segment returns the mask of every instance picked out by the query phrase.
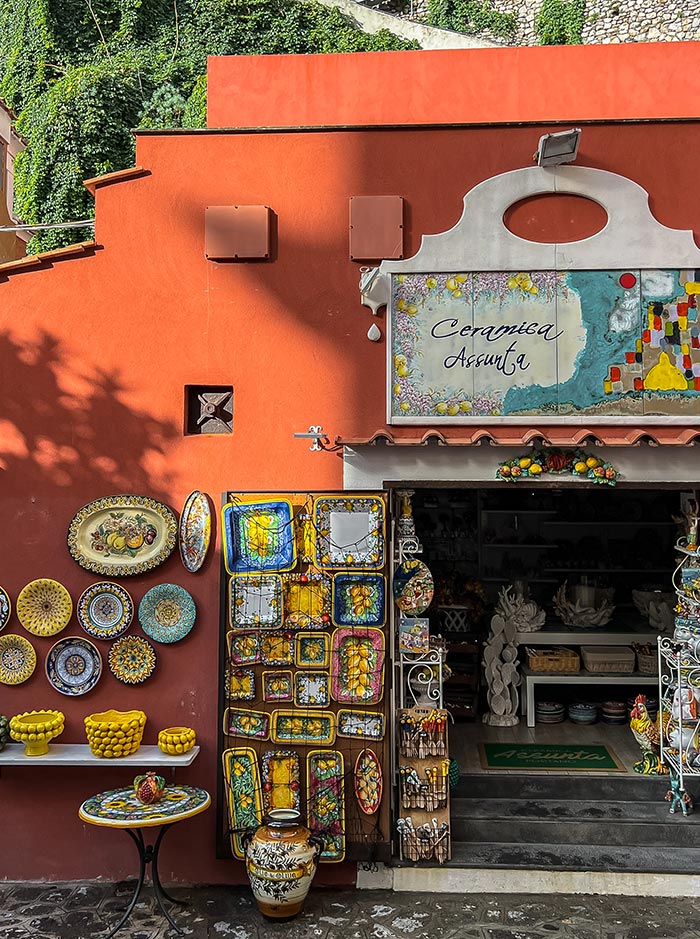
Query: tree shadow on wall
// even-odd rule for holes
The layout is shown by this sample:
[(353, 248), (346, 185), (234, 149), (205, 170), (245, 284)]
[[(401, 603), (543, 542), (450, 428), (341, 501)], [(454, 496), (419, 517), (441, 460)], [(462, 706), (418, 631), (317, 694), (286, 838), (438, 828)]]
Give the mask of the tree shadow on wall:
[(117, 375), (71, 359), (58, 338), (43, 330), (34, 340), (18, 338), (7, 332), (0, 333), (0, 473), (4, 498), (34, 500), (65, 499), (73, 502), (76, 509), (94, 498), (121, 492), (132, 492), (166, 500), (169, 478), (167, 448), (182, 432), (174, 425), (124, 403), (131, 391), (143, 394), (143, 390), (122, 385)]

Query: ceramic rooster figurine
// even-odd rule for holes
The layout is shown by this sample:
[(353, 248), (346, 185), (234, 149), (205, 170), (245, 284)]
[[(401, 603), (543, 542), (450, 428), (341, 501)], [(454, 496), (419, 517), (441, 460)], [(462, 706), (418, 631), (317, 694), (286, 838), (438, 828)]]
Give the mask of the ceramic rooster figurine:
[(635, 703), (630, 715), (630, 728), (643, 753), (643, 759), (634, 764), (634, 770), (640, 774), (649, 775), (664, 775), (668, 773), (668, 768), (660, 761), (660, 720), (663, 720), (664, 735), (666, 733), (667, 725), (670, 718), (670, 714), (662, 714), (654, 722), (649, 717), (646, 706), (647, 699), (645, 695), (640, 695), (635, 698)]

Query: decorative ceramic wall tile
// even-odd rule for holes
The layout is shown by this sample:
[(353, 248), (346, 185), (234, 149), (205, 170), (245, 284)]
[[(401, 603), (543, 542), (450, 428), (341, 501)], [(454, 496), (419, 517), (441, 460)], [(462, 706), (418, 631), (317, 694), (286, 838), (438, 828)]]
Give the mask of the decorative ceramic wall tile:
[(267, 702), (276, 701), (292, 701), (294, 689), (293, 682), (293, 674), (291, 670), (271, 670), (262, 672), (263, 696), (263, 700)]
[(330, 663), (330, 645), (331, 639), (330, 634), (321, 632), (312, 632), (308, 633), (300, 632), (295, 636), (295, 661), (297, 666), (304, 667), (327, 668)]
[(328, 705), (330, 700), (330, 677), (327, 671), (302, 671), (295, 674), (294, 681), (295, 692), (294, 696), (295, 704), (299, 707), (324, 707)]

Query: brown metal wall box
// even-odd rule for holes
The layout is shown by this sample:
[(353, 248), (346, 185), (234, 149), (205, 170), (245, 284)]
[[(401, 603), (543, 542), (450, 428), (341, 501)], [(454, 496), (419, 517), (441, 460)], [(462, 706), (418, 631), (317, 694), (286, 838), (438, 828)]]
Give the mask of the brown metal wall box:
[(205, 212), (205, 253), (208, 260), (265, 259), (270, 257), (271, 208), (264, 205), (235, 205), (231, 206), (207, 206)]
[(404, 257), (403, 250), (403, 198), (399, 196), (390, 196), (352, 196), (349, 201), (349, 251), (351, 260), (399, 259)]

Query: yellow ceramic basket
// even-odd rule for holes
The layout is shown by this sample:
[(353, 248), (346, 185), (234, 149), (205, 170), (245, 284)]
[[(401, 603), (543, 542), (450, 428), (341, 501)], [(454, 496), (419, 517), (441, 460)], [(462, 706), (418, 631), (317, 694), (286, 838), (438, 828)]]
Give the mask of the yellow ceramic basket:
[(96, 756), (107, 758), (117, 758), (130, 755), (138, 750), (142, 740), (147, 714), (138, 710), (124, 712), (113, 710), (87, 715), (84, 721), (87, 739), (91, 750)]
[(169, 755), (180, 755), (189, 751), (196, 745), (196, 734), (193, 729), (185, 727), (170, 727), (159, 732), (158, 739), (158, 745), (161, 750)]
[(48, 752), (50, 741), (64, 731), (64, 713), (54, 710), (29, 711), (15, 716), (10, 720), (10, 735), (16, 741), (25, 743), (25, 756), (42, 756)]

